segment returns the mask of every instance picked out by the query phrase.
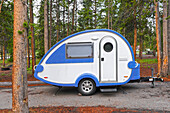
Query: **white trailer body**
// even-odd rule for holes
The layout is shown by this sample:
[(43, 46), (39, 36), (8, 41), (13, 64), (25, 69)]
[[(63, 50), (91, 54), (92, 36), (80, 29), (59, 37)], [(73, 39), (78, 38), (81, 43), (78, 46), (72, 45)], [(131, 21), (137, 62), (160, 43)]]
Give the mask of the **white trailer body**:
[(129, 43), (123, 36), (116, 32), (111, 30), (105, 29), (97, 29), (93, 30), (89, 30), (76, 33), (67, 37), (56, 44), (46, 53), (37, 66), (35, 70), (34, 77), (46, 83), (59, 86), (71, 86), (78, 87), (81, 80), (89, 79), (93, 81), (96, 87), (103, 86), (113, 86), (122, 85), (127, 83), (131, 80), (135, 80), (140, 78), (140, 65), (135, 62), (134, 55), (133, 51)]

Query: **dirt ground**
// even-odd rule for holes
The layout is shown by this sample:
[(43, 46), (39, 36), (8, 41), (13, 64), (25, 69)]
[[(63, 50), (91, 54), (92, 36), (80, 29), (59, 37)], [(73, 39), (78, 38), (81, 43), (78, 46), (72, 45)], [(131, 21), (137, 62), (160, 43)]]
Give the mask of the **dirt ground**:
[[(60, 110), (57, 112), (89, 112), (97, 112), (101, 110), (101, 112), (113, 112), (117, 112), (119, 111), (124, 112), (123, 110), (130, 110), (125, 112), (144, 112), (144, 111), (151, 112), (159, 112), (161, 113), (166, 112), (170, 112), (170, 82), (156, 82), (156, 86), (155, 88), (151, 88), (151, 83), (129, 83), (125, 85), (122, 86), (122, 89), (119, 88), (117, 92), (107, 93), (102, 93), (98, 90), (94, 95), (88, 96), (80, 96), (77, 91), (77, 88), (64, 88), (59, 92), (57, 94), (58, 87), (51, 86), (47, 86), (29, 87), (28, 92), (29, 98), (29, 103), (30, 111), (33, 112), (53, 112), (57, 110)], [(5, 109), (11, 109), (12, 107), (12, 89), (10, 88), (5, 88), (7, 89), (2, 88), (1, 90), (0, 88), (0, 101), (1, 99), (0, 106), (0, 112), (1, 112)]]
[[(153, 110), (143, 110), (137, 109), (133, 110), (127, 109), (119, 109), (111, 107), (98, 106), (96, 107), (65, 107), (61, 106), (59, 107), (40, 107), (36, 108), (34, 107), (29, 109), (29, 112), (32, 113), (70, 113), (68, 112), (75, 113), (169, 113), (165, 111), (163, 111), (165, 112)], [(12, 112), (12, 110), (4, 109), (5, 110), (0, 110), (1, 113), (8, 113)]]

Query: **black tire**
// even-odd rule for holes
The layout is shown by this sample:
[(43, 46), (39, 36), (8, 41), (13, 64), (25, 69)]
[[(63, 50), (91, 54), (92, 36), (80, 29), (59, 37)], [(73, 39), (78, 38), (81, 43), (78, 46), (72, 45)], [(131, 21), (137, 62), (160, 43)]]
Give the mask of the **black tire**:
[(91, 79), (84, 79), (82, 80), (81, 80), (78, 86), (78, 89), (79, 93), (80, 93), (85, 96), (91, 95), (95, 93), (96, 91), (96, 86), (95, 82)]

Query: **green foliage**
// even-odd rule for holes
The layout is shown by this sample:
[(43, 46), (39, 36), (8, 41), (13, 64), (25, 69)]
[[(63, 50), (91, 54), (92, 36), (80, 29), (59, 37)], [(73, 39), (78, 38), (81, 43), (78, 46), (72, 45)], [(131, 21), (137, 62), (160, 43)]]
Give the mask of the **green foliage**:
[[(75, 2), (77, 4), (75, 9), (73, 31), (76, 32), (89, 29), (94, 29), (96, 24), (96, 29), (108, 29), (108, 10), (110, 10), (110, 28), (118, 32), (124, 36), (129, 41), (131, 45), (133, 45), (134, 37), (134, 16), (136, 16), (137, 26), (137, 45), (139, 45), (140, 37), (143, 41), (143, 49), (148, 48), (152, 50), (156, 50), (156, 44), (155, 35), (156, 37), (155, 29), (155, 25), (153, 22), (155, 21), (155, 17), (154, 6), (153, 0), (140, 1), (128, 0), (108, 0), (97, 0), (96, 5), (94, 0), (83, 0)], [(51, 41), (53, 46), (57, 41), (57, 33), (59, 36), (59, 40), (60, 40), (66, 37), (67, 26), (69, 26), (69, 35), (71, 34), (72, 26), (72, 16), (74, 0), (57, 0), (53, 1), (52, 8), (52, 34)], [(13, 60), (13, 21), (13, 1), (6, 1), (3, 5), (2, 12), (0, 15), (0, 45), (5, 44), (10, 55), (9, 61)], [(28, 25), (28, 21), (23, 22), (23, 26), (28, 29), (28, 39), (32, 39), (30, 28), (32, 25), (34, 28), (35, 48), (36, 52), (35, 53), (37, 58), (42, 58), (44, 54), (44, 0), (41, 1), (39, 6), (32, 5), (35, 7), (39, 7), (38, 14), (34, 14), (38, 20), (36, 24), (29, 23)], [(18, 31), (19, 34), (23, 34), (24, 31), (20, 30), (22, 31)], [(136, 14), (134, 15), (134, 8), (136, 10)], [(65, 21), (63, 21), (63, 16), (65, 17)], [(162, 11), (160, 11), (160, 15), (162, 15)], [(96, 18), (97, 23), (95, 23), (95, 18)], [(112, 21), (112, 27), (111, 24), (111, 19)], [(96, 8), (96, 13), (94, 12)], [(69, 15), (69, 20), (67, 19)], [(110, 8), (107, 6), (110, 5)], [(167, 17), (168, 20), (170, 17)], [(63, 14), (65, 10), (65, 14)], [(69, 9), (69, 14), (68, 12)]]
[(157, 63), (157, 59), (156, 58), (154, 59), (136, 59), (138, 63), (145, 63), (152, 64)]
[(20, 36), (23, 32), (19, 30), (18, 29), (18, 34), (20, 34)]
[(23, 25), (25, 28), (29, 28), (28, 23), (26, 22), (24, 22)]
[(28, 39), (31, 39), (33, 37), (30, 35), (29, 34)]
[(13, 10), (14, 6), (13, 5), (13, 1), (4, 1), (3, 6), (2, 4), (2, 9), (0, 15), (0, 46), (5, 45), (5, 49), (8, 51), (11, 61), (13, 57), (13, 50), (12, 52), (13, 46)]
[(166, 20), (170, 19), (170, 14), (166, 19), (168, 19)]

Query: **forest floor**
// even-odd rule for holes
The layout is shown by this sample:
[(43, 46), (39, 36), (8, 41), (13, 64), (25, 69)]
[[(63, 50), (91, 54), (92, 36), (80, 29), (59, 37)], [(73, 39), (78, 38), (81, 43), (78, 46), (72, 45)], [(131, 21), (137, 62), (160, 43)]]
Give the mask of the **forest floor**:
[[(91, 96), (78, 96), (77, 90), (73, 88), (73, 89), (66, 88), (64, 89), (56, 95), (55, 94), (57, 87), (50, 86), (46, 86), (46, 84), (42, 84), (45, 86), (29, 87), (29, 107), (30, 107), (29, 111), (32, 113), (45, 112), (45, 113), (60, 112), (82, 112), (86, 113), (87, 112), (92, 113), (97, 112), (106, 113), (119, 112), (123, 113), (128, 112), (156, 112), (160, 113), (165, 112), (170, 112), (170, 86), (169, 82), (162, 83), (158, 82), (156, 84), (156, 88), (150, 88), (151, 83), (133, 83), (127, 84), (122, 88), (128, 93), (124, 95), (120, 89), (118, 92), (105, 94), (101, 93), (98, 90), (95, 95)], [(137, 62), (140, 63), (141, 68), (140, 69), (140, 73), (141, 77), (151, 76), (151, 68), (155, 69), (154, 70), (155, 77), (157, 73), (157, 62), (156, 57), (152, 57), (145, 57), (141, 60), (142, 59), (137, 58)], [(0, 97), (1, 101), (0, 103), (1, 109), (0, 107), (0, 112), (5, 113), (11, 112), (12, 103), (11, 94), (12, 91), (10, 87), (0, 87)], [(0, 71), (0, 82), (12, 82), (12, 69), (7, 71)], [(28, 70), (28, 81), (33, 81), (38, 80), (31, 75), (31, 70)], [(170, 75), (168, 78), (164, 78), (165, 81), (170, 81)], [(11, 63), (7, 63), (8, 66)], [(6, 99), (3, 102), (2, 99)], [(2, 65), (0, 62), (0, 66)]]

